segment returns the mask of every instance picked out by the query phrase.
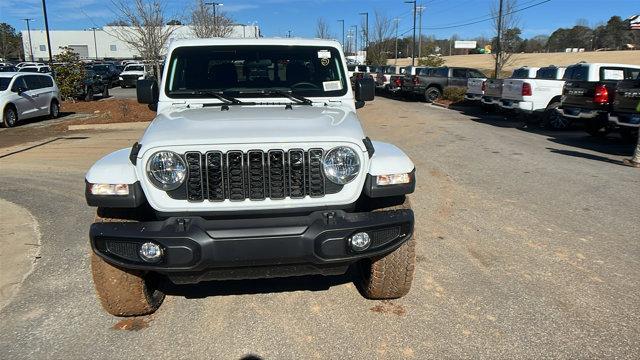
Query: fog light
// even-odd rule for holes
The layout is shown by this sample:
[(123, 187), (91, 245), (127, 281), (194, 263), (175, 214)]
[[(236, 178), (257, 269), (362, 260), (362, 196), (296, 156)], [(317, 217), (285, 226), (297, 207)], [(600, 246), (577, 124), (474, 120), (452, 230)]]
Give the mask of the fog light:
[(370, 238), (368, 234), (364, 232), (360, 232), (355, 234), (348, 240), (349, 244), (354, 251), (363, 251), (367, 249), (370, 245)]
[(163, 254), (162, 248), (158, 245), (154, 243), (150, 242), (142, 243), (139, 253), (142, 259), (147, 262), (158, 262), (162, 258)]

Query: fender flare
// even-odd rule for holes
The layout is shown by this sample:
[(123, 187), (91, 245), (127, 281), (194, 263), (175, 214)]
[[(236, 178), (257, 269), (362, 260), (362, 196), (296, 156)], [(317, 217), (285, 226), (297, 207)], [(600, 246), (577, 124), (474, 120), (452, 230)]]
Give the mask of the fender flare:
[(394, 174), (409, 173), (415, 169), (415, 165), (407, 155), (398, 147), (392, 144), (376, 141), (372, 141), (375, 151), (371, 159), (368, 173), (373, 176)]
[(133, 184), (138, 181), (135, 167), (131, 162), (129, 158), (131, 148), (126, 148), (124, 149), (120, 149), (105, 156), (99, 160), (90, 168), (85, 177), (88, 182), (93, 184), (97, 183), (116, 184)]

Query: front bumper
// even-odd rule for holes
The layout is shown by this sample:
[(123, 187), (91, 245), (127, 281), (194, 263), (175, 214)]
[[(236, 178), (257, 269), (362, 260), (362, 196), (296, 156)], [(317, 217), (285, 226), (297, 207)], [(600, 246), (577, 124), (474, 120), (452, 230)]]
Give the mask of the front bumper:
[[(190, 283), (213, 279), (251, 278), (283, 276), (276, 268), (288, 268), (286, 275), (322, 274), (340, 269), (345, 272), (348, 265), (361, 259), (384, 255), (394, 250), (411, 237), (414, 225), (414, 215), (412, 210), (396, 210), (375, 212), (349, 213), (339, 210), (314, 212), (308, 215), (268, 218), (209, 220), (199, 217), (174, 217), (161, 221), (130, 223), (94, 223), (90, 230), (91, 244), (94, 252), (108, 262), (123, 268), (146, 270), (164, 273), (182, 283)], [(163, 249), (164, 256), (159, 263), (145, 263), (139, 256), (140, 245), (146, 242), (154, 242)], [(361, 252), (355, 252), (348, 246), (348, 240), (354, 233), (366, 231), (371, 239), (371, 247)], [(258, 272), (249, 273), (247, 269), (254, 269)]]

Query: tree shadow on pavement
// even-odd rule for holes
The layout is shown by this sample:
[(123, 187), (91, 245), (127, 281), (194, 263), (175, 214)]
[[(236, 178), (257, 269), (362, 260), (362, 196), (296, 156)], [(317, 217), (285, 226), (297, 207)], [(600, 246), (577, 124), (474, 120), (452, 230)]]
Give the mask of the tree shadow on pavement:
[(167, 295), (180, 296), (187, 298), (204, 298), (212, 296), (239, 295), (244, 295), (304, 291), (326, 291), (332, 287), (354, 282), (355, 277), (354, 270), (350, 269), (345, 275), (328, 276), (316, 275), (263, 279), (206, 281), (195, 284), (178, 285), (173, 283), (167, 279), (160, 285), (161, 290)]

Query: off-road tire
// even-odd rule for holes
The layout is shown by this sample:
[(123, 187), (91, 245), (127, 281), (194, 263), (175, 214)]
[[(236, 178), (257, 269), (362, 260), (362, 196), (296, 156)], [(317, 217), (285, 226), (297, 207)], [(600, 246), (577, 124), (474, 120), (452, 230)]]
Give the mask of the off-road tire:
[(52, 119), (58, 118), (60, 115), (60, 106), (58, 101), (54, 99), (54, 100), (51, 101), (50, 108), (49, 118)]
[(84, 100), (87, 101), (92, 101), (94, 98), (93, 88), (91, 87), (87, 87), (85, 93)]
[(571, 120), (559, 114), (556, 110), (561, 104), (560, 102), (555, 102), (548, 105), (544, 112), (542, 116), (542, 121), (541, 125), (545, 128), (551, 130), (563, 130), (568, 129), (571, 125)]
[[(402, 297), (408, 293), (411, 287), (415, 268), (415, 260), (416, 235), (414, 230), (413, 236), (394, 251), (386, 255), (361, 262), (359, 268), (360, 272), (357, 284), (363, 296), (369, 299), (394, 299)], [(376, 210), (377, 211), (411, 209), (410, 201), (407, 197), (403, 204), (393, 206)]]
[(17, 113), (17, 112), (13, 106), (9, 105), (4, 109), (3, 120), (0, 124), (2, 127), (9, 128), (15, 126), (18, 120)]
[(109, 97), (109, 85), (105, 85), (105, 86), (102, 93), (102, 99), (105, 99)]
[[(103, 308), (109, 313), (116, 316), (137, 316), (146, 315), (155, 312), (163, 302), (165, 294), (157, 288), (157, 279), (151, 274), (143, 271), (124, 269), (109, 263), (91, 251), (91, 266), (94, 285), (99, 299)], [(101, 217), (99, 212), (94, 222), (125, 222), (128, 220)]]
[(432, 102), (438, 99), (442, 96), (442, 92), (436, 87), (430, 87), (425, 90), (424, 96), (426, 102)]

